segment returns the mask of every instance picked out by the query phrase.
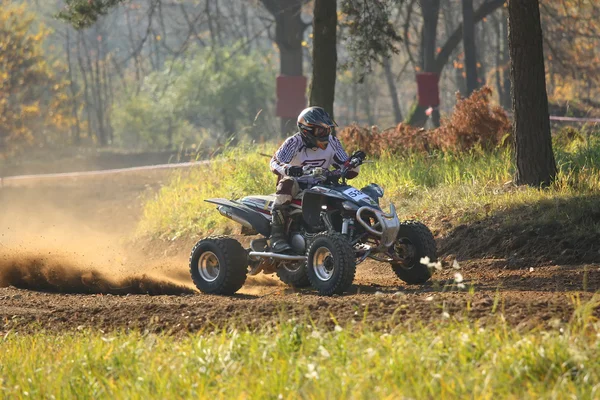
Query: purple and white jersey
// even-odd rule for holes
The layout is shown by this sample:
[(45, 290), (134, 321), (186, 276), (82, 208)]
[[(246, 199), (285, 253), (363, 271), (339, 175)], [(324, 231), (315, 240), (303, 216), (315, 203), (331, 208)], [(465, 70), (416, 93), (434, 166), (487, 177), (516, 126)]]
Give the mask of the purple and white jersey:
[[(286, 176), (285, 167), (290, 166), (306, 166), (321, 167), (328, 170), (331, 166), (340, 168), (349, 158), (338, 139), (334, 136), (330, 136), (329, 144), (325, 149), (315, 148), (306, 148), (299, 132), (285, 140), (271, 160), (270, 167), (272, 171), (282, 177)], [(310, 184), (315, 183), (315, 179), (309, 176), (297, 177), (298, 182)], [(352, 171), (358, 172), (358, 167)]]

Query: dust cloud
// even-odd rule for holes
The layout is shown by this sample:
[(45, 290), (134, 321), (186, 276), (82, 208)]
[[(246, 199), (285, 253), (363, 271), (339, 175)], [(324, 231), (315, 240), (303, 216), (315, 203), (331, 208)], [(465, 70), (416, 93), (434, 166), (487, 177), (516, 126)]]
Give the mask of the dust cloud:
[(152, 256), (132, 247), (130, 243), (139, 216), (144, 186), (134, 181), (132, 185), (107, 178), (59, 185), (51, 184), (4, 188), (0, 189), (0, 287), (12, 286), (24, 289), (62, 293), (147, 294), (153, 295), (195, 293), (188, 274), (186, 260)]
[(39, 291), (88, 294), (90, 293), (171, 295), (195, 292), (191, 288), (162, 277), (147, 275), (123, 275), (107, 274), (94, 269), (87, 269), (84, 263), (78, 262), (63, 255), (55, 255), (43, 256), (39, 253), (33, 252), (29, 254), (3, 254), (0, 259), (0, 287), (13, 286), (19, 288)]

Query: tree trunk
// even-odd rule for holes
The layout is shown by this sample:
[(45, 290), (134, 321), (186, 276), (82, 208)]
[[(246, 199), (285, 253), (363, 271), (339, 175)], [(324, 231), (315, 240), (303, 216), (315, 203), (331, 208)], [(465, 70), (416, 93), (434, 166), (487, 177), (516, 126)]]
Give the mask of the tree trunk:
[(87, 120), (87, 135), (89, 139), (91, 139), (93, 132), (91, 113), (92, 105), (89, 86), (88, 82), (87, 73), (85, 69), (84, 62), (82, 56), (82, 52), (87, 52), (87, 48), (81, 49), (83, 40), (83, 32), (79, 30), (78, 34), (77, 49), (77, 56), (79, 68), (82, 76), (84, 86), (84, 90), (85, 108)]
[[(455, 31), (456, 27), (460, 22), (455, 22), (459, 20), (455, 15), (452, 2), (448, 0), (443, 3), (441, 9), (441, 13), (443, 17), (444, 22), (444, 26), (445, 32), (451, 32)], [(465, 79), (462, 74), (463, 74), (463, 70), (458, 68), (453, 68), (453, 71), (455, 83), (455, 88), (454, 92), (458, 91), (462, 95), (464, 96), (466, 89), (466, 84)], [(448, 99), (451, 101), (453, 99)]]
[[(294, 4), (298, 10), (287, 8), (282, 11), (280, 15), (276, 20), (277, 27), (276, 30), (277, 34), (276, 38), (280, 52), (280, 74), (283, 76), (303, 76), (303, 54), (302, 45), (304, 28), (300, 16), (301, 3), (297, 0)], [(296, 128), (296, 118), (281, 118), (281, 127), (282, 133), (289, 132)]]
[(503, 92), (503, 96), (501, 99), (501, 106), (508, 110), (512, 108), (511, 85), (511, 79), (509, 69), (510, 60), (509, 56), (508, 35), (508, 19), (506, 13), (503, 11), (501, 15), (502, 24), (502, 28), (501, 32), (503, 44), (502, 50), (503, 80), (504, 88)]
[[(423, 14), (423, 27), (421, 33), (421, 49), (420, 53), (421, 65), (422, 72), (434, 72), (435, 62), (437, 31), (438, 20), (440, 15), (440, 0), (421, 0), (421, 11)], [(418, 104), (414, 104), (409, 113), (407, 121), (410, 125), (419, 126), (425, 126), (428, 117), (425, 113), (426, 109)]]
[(77, 92), (76, 85), (74, 76), (71, 56), (70, 27), (66, 27), (66, 40), (65, 47), (67, 59), (67, 77), (69, 82), (69, 86), (71, 94), (70, 98), (71, 108), (71, 112), (74, 123), (71, 134), (74, 144), (79, 145), (81, 140), (81, 131), (80, 124), (77, 101), (76, 102)]
[(421, 5), (423, 16), (423, 25), (421, 54), (422, 66), (422, 70), (425, 72), (433, 72), (435, 61), (436, 48), (437, 30), (440, 6), (440, 0), (422, 0)]
[(313, 106), (321, 106), (333, 117), (336, 74), (337, 66), (337, 49), (336, 45), (337, 29), (337, 6), (336, 1), (330, 0), (315, 0), (313, 26), (313, 70), (310, 91), (310, 104)]
[(486, 84), (487, 76), (487, 60), (486, 55), (493, 46), (489, 37), (488, 39), (489, 29), (489, 24), (483, 24), (479, 25), (475, 25), (476, 66), (478, 81), (478, 88)]
[(398, 97), (397, 89), (395, 84), (393, 72), (392, 73), (390, 58), (384, 58), (383, 65), (390, 95), (392, 102), (394, 114), (395, 123), (398, 124), (402, 122), (403, 118)]
[(503, 43), (501, 25), (502, 23), (500, 19), (498, 19), (496, 15), (492, 15), (492, 23), (494, 27), (495, 39), (495, 47), (493, 51), (495, 55), (495, 63), (494, 74), (496, 82), (496, 92), (497, 92), (500, 104), (502, 105), (502, 99), (504, 95), (504, 89), (502, 77), (502, 53)]
[(359, 93), (358, 82), (355, 80), (353, 80), (352, 87), (352, 122), (354, 123), (358, 123), (358, 105)]
[(473, 0), (462, 0), (463, 24), (463, 44), (465, 55), (465, 66), (467, 78), (467, 90), (466, 97), (470, 96), (472, 92), (478, 89), (477, 62), (475, 39), (475, 27), (473, 11)]
[[(423, 17), (423, 23), (421, 39), (420, 57), (421, 63), (421, 70), (425, 72), (434, 72), (436, 61), (436, 47), (437, 29), (440, 7), (440, 0), (422, 0), (421, 5)], [(426, 108), (416, 104), (412, 107), (407, 119), (407, 123), (416, 126), (424, 126), (428, 118), (426, 114)]]
[(511, 62), (511, 72), (514, 121), (513, 130), (517, 173), (515, 178), (516, 184), (525, 184), (537, 187), (550, 185), (556, 177), (556, 164), (553, 156), (545, 77), (543, 46), (543, 41), (538, 0), (510, 0), (508, 5), (509, 19), (509, 46)]
[[(95, 53), (94, 62), (92, 65), (90, 55), (91, 54), (87, 53), (88, 67), (90, 69), (92, 78), (92, 91), (95, 101), (95, 107), (98, 126), (98, 137), (100, 146), (104, 147), (108, 145), (108, 136), (105, 124), (105, 116), (104, 114), (105, 110), (100, 73), (100, 49), (98, 40), (92, 41), (95, 44), (93, 53)], [(98, 29), (98, 25), (96, 25), (96, 37), (100, 36)]]
[(371, 105), (372, 107), (371, 100), (371, 88), (370, 81), (369, 77), (365, 77), (363, 83), (363, 92), (361, 98), (364, 107), (364, 111), (366, 115), (368, 124), (371, 126), (375, 125), (375, 119), (373, 115)]
[[(275, 19), (275, 41), (278, 47), (280, 54), (280, 75), (285, 76), (303, 76), (303, 50), (302, 45), (304, 32), (307, 26), (301, 19), (301, 13), (304, 0), (262, 0), (263, 5), (272, 14)], [(295, 129), (296, 125), (296, 118), (281, 118), (281, 129), (282, 135)]]
[[(453, 52), (461, 41), (463, 26), (461, 22), (448, 38), (438, 53), (433, 66), (432, 70), (427, 72), (433, 72), (441, 76), (444, 66), (448, 63), (449, 59)], [(485, 17), (499, 8), (505, 3), (505, 0), (489, 0), (481, 5), (474, 14), (474, 19), (475, 23), (479, 22)], [(407, 117), (407, 123), (413, 125), (418, 125), (425, 120), (425, 109), (421, 107), (420, 108), (416, 102), (410, 108), (411, 111)]]

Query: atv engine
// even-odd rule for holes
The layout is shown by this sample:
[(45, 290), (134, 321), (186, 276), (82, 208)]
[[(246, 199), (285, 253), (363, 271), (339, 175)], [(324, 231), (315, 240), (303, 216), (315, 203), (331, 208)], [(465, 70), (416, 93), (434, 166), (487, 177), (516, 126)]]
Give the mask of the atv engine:
[(294, 253), (301, 254), (305, 253), (307, 248), (307, 244), (304, 236), (303, 233), (299, 232), (292, 232), (290, 235), (290, 246), (291, 246)]
[(310, 233), (303, 231), (293, 231), (290, 235), (289, 243), (292, 248), (293, 252), (297, 254), (304, 254), (307, 250), (315, 236), (315, 233)]

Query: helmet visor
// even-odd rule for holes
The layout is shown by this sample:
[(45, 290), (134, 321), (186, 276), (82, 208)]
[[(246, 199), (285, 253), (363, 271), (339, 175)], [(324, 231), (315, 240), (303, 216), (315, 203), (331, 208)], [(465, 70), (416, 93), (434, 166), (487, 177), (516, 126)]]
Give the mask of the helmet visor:
[(315, 137), (320, 138), (324, 138), (330, 135), (332, 129), (329, 127), (317, 126), (313, 128), (313, 133)]

